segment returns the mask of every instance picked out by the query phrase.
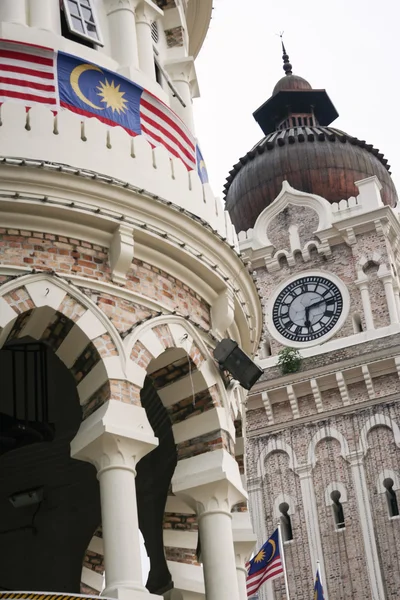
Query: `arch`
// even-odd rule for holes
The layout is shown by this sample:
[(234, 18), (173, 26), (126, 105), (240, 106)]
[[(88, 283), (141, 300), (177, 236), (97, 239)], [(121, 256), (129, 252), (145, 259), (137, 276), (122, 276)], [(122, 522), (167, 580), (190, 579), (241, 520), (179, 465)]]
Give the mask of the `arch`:
[[(155, 521), (164, 516), (163, 538), (156, 537), (143, 520), (143, 529), (151, 564), (148, 586), (152, 593), (159, 593), (161, 583), (166, 586), (176, 570), (173, 565), (182, 562), (198, 565), (198, 546), (197, 519), (193, 510), (172, 493), (187, 485), (188, 469), (200, 479), (207, 474), (214, 459), (207, 459), (206, 454), (225, 450), (235, 460), (235, 436), (234, 417), (239, 414), (241, 394), (237, 382), (233, 381), (226, 388), (212, 355), (211, 348), (193, 325), (184, 318), (176, 315), (161, 315), (139, 325), (124, 341), (128, 372), (136, 376), (138, 384), (148, 386), (150, 382), (158, 397), (157, 418), (163, 410), (171, 424), (176, 462), (173, 466), (169, 487), (164, 472), (158, 495), (160, 501), (154, 508), (151, 519)], [(171, 466), (172, 455), (170, 451), (161, 453), (164, 461)], [(237, 482), (241, 482), (238, 462), (230, 464), (236, 469)], [(215, 455), (215, 461), (225, 460), (227, 456)], [(151, 453), (142, 460), (151, 459)]]
[(385, 415), (379, 413), (370, 417), (366, 422), (360, 432), (359, 439), (359, 451), (364, 455), (368, 452), (369, 446), (368, 439), (368, 433), (373, 429), (380, 426), (386, 427), (392, 430), (394, 436), (394, 440), (397, 447), (400, 448), (400, 431), (399, 427), (396, 422)]
[(348, 500), (347, 490), (344, 484), (340, 482), (332, 482), (325, 488), (325, 502), (326, 506), (331, 506), (332, 502), (331, 493), (336, 490), (340, 492), (340, 500), (342, 504), (347, 502)]
[(280, 493), (275, 499), (273, 505), (273, 515), (276, 522), (280, 519), (281, 513), (278, 507), (283, 503), (287, 503), (289, 506), (288, 514), (291, 516), (295, 514), (297, 509), (297, 504), (295, 498), (289, 494), (285, 493)]
[(287, 454), (289, 458), (289, 468), (295, 473), (298, 467), (298, 463), (296, 455), (294, 451), (290, 445), (285, 442), (281, 440), (271, 439), (268, 443), (266, 447), (262, 449), (258, 458), (257, 463), (257, 477), (265, 477), (265, 462), (269, 455), (275, 452), (283, 452)]
[(110, 321), (94, 303), (81, 292), (62, 279), (46, 273), (39, 273), (21, 277), (4, 283), (0, 288), (0, 348), (8, 341), (28, 336), (36, 340), (45, 342), (72, 373), (75, 380), (84, 419), (110, 398), (120, 399), (128, 397), (133, 404), (140, 404), (140, 395), (133, 382), (125, 377), (126, 365), (124, 348), (120, 336)]
[(376, 484), (378, 493), (382, 494), (386, 492), (386, 488), (383, 484), (384, 480), (389, 478), (393, 480), (393, 490), (400, 490), (400, 477), (399, 473), (391, 469), (383, 469), (379, 474), (376, 480)]
[(340, 443), (341, 449), (340, 455), (345, 459), (346, 459), (349, 453), (349, 449), (347, 441), (343, 435), (338, 431), (334, 428), (329, 426), (319, 429), (318, 431), (313, 437), (309, 445), (308, 450), (308, 463), (313, 469), (316, 464), (316, 448), (319, 442), (320, 442), (324, 439), (336, 439)]
[(332, 221), (332, 210), (328, 201), (318, 195), (305, 193), (294, 188), (285, 180), (282, 183), (282, 189), (276, 198), (259, 216), (254, 226), (254, 239), (257, 239), (262, 246), (270, 246), (271, 243), (267, 235), (267, 225), (281, 212), (290, 204), (296, 206), (304, 206), (313, 210), (317, 213), (319, 221), (317, 231), (324, 229), (329, 227)]

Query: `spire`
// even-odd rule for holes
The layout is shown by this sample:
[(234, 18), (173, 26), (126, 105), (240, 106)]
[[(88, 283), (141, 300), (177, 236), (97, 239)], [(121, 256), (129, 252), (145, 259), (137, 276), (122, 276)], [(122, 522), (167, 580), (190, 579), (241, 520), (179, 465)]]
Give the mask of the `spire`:
[(280, 35), (283, 54), (282, 56), (283, 60), (283, 69), (285, 72), (286, 76), (292, 75), (292, 66), (289, 60), (289, 56), (286, 51), (283, 40), (283, 31)]

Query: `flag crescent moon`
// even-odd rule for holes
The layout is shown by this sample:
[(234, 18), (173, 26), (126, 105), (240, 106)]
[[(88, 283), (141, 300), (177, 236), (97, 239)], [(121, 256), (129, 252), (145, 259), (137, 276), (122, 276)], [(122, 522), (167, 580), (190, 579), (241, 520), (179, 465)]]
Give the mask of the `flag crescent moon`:
[(79, 79), (82, 74), (86, 71), (93, 70), (98, 71), (102, 73), (102, 70), (98, 67), (94, 65), (88, 64), (81, 64), (73, 69), (70, 76), (70, 83), (72, 88), (80, 100), (91, 107), (97, 110), (104, 110), (104, 107), (98, 106), (89, 100), (83, 93), (80, 88), (79, 83)]
[(268, 540), (272, 547), (272, 553), (270, 558), (267, 562), (269, 563), (273, 558), (275, 554), (276, 550), (276, 545), (275, 541), (270, 539), (271, 540)]

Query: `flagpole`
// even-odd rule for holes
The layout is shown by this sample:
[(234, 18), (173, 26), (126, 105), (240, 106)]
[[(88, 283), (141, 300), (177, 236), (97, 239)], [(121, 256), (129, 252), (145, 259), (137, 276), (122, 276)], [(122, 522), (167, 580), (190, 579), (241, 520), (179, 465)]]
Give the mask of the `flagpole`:
[(316, 562), (317, 566), (317, 570), (319, 577), (320, 582), (323, 589), (324, 589), (324, 583), (321, 576), (320, 562), (318, 559)]
[(284, 575), (284, 576), (286, 595), (287, 600), (290, 600), (289, 589), (286, 567), (286, 566), (283, 541), (281, 533), (281, 524), (279, 520), (278, 522), (278, 536), (281, 556)]

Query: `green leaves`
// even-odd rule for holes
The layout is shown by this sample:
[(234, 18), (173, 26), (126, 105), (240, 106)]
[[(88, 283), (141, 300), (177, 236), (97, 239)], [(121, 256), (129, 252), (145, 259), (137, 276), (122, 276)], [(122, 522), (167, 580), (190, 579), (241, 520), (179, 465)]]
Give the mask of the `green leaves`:
[(301, 368), (302, 358), (300, 353), (297, 349), (289, 347), (284, 347), (278, 354), (278, 364), (281, 370), (282, 375), (298, 372)]

